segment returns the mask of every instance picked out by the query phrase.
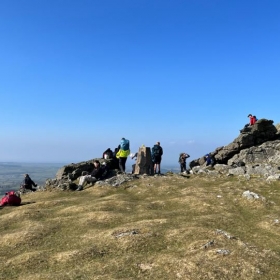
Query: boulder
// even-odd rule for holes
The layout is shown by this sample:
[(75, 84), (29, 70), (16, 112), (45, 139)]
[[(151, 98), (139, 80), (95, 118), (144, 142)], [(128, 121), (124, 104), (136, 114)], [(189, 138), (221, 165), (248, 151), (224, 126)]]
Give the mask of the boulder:
[(242, 130), (239, 136), (231, 143), (224, 147), (214, 156), (217, 163), (227, 163), (234, 155), (238, 154), (241, 150), (258, 145), (270, 140), (274, 140), (276, 137), (277, 128), (273, 124), (273, 120), (260, 119), (252, 126), (246, 128)]
[[(210, 153), (216, 159), (216, 163), (213, 168), (221, 174), (236, 175), (248, 175), (249, 178), (252, 175), (262, 176), (266, 178), (276, 178), (280, 172), (280, 124), (274, 126), (272, 120), (260, 119), (252, 126), (242, 129), (240, 135), (231, 143), (226, 146), (217, 148), (216, 150)], [(205, 161), (204, 156), (191, 162), (189, 167), (193, 170), (192, 174), (197, 174), (201, 172), (201, 168), (204, 169), (205, 165)]]
[(242, 162), (246, 165), (257, 166), (255, 165), (262, 164), (268, 164), (271, 166), (279, 167), (280, 169), (280, 140), (275, 140), (273, 141), (268, 141), (258, 146), (254, 146), (240, 151), (241, 152), (237, 154), (232, 157), (232, 158), (228, 160), (227, 164), (231, 166), (239, 166), (241, 161)]
[[(272, 140), (278, 139), (277, 128), (273, 124), (273, 120), (260, 119), (252, 126), (242, 129), (240, 134), (237, 138), (233, 140), (233, 142), (223, 147), (219, 147), (214, 151), (210, 153), (215, 159), (217, 163), (224, 164), (228, 164), (228, 161), (236, 155), (237, 155), (244, 149), (260, 145), (265, 142)], [(205, 162), (204, 156), (202, 158), (194, 160), (190, 162), (190, 169), (198, 165), (202, 166)], [(239, 161), (238, 165), (242, 164), (242, 161)]]
[[(104, 163), (108, 166), (109, 170), (112, 162), (112, 160), (110, 159), (96, 158), (91, 160), (78, 163), (73, 163), (64, 166), (58, 170), (55, 178), (53, 179), (48, 179), (45, 184), (45, 188), (57, 188), (63, 190), (75, 190), (77, 189), (76, 180), (82, 175), (84, 175), (92, 172), (94, 166), (93, 162), (98, 159), (102, 165)], [(108, 177), (115, 175), (116, 171), (110, 170)]]
[(59, 169), (56, 175), (56, 179), (59, 180), (64, 179), (68, 179), (75, 180), (82, 175), (82, 172), (87, 171), (85, 172), (91, 173), (94, 167), (94, 163), (93, 165), (94, 160), (99, 160), (102, 165), (105, 162), (110, 168), (111, 161), (110, 159), (106, 159), (106, 160), (102, 158), (96, 158), (91, 160), (78, 163), (72, 163), (68, 165), (66, 165)]

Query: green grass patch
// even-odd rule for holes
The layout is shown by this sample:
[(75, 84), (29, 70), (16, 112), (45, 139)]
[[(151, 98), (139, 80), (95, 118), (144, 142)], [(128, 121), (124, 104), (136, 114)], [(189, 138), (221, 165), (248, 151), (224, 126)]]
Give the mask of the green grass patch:
[[(117, 188), (106, 186), (94, 186), (79, 192), (50, 191), (27, 194), (22, 197), (23, 206), (17, 207), (7, 207), (0, 210), (1, 235), (0, 244), (0, 263), (2, 270), (0, 279), (168, 279), (278, 279), (280, 275), (279, 261), (280, 255), (279, 237), (280, 233), (279, 214), (280, 196), (279, 192), (280, 182), (268, 183), (258, 178), (249, 180), (235, 177), (218, 177), (194, 176), (184, 177), (176, 175), (157, 177), (149, 177), (124, 184)], [(262, 201), (249, 201), (241, 197), (245, 190), (253, 191), (266, 198)], [(229, 253), (220, 254), (218, 250)]]

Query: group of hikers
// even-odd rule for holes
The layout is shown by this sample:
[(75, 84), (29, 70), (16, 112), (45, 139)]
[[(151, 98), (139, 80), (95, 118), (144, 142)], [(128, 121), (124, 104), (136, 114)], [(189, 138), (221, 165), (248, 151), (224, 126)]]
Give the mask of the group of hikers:
[[(130, 141), (122, 137), (120, 143), (117, 148), (113, 151), (109, 148), (103, 152), (102, 157), (104, 159), (111, 159), (111, 169), (118, 169), (120, 173), (124, 174), (126, 169), (126, 162), (129, 155), (132, 159), (136, 158), (137, 160), (138, 153), (130, 154)], [(94, 166), (93, 171), (89, 174), (84, 175), (80, 176), (77, 191), (83, 190), (83, 186), (85, 182), (96, 182), (97, 180), (104, 179), (108, 172), (108, 167), (105, 161), (102, 165), (99, 160), (94, 160), (93, 164)], [(161, 174), (161, 163), (163, 152), (160, 142), (156, 142), (151, 151), (152, 160), (153, 164), (153, 168), (154, 174)], [(24, 174), (24, 179), (22, 184), (20, 188), (20, 192), (25, 192), (25, 190), (36, 191), (37, 184), (30, 178), (29, 174)], [(188, 173), (187, 169), (186, 160), (191, 156), (185, 152), (179, 154), (179, 158), (178, 160), (180, 167), (181, 173)], [(216, 163), (215, 159), (211, 153), (204, 155), (206, 166), (211, 166), (213, 167)], [(249, 121), (244, 127), (241, 132), (248, 127), (253, 126), (257, 120), (256, 116), (250, 114), (248, 115)], [(135, 165), (133, 165), (132, 173), (134, 173)], [(1, 201), (0, 206), (2, 206), (2, 202)]]
[[(120, 144), (117, 148), (115, 148), (114, 152), (109, 148), (105, 151), (103, 153), (102, 158), (107, 159), (111, 159), (112, 161), (112, 168), (115, 169), (119, 169), (121, 173), (125, 173), (126, 167), (126, 163), (128, 156), (132, 159), (136, 158), (137, 160), (138, 153), (130, 153), (130, 143), (128, 139), (122, 138)], [(163, 150), (161, 146), (160, 147), (160, 142), (156, 142), (151, 151), (152, 160), (154, 169), (154, 173), (158, 173), (159, 174), (161, 173), (160, 168), (161, 161), (163, 153)]]
[[(125, 174), (126, 168), (126, 162), (129, 155), (132, 159), (137, 157), (137, 153), (133, 154), (130, 153), (130, 141), (123, 137), (120, 142), (117, 148), (113, 151), (109, 148), (104, 151), (101, 157), (106, 160), (111, 160), (111, 169), (118, 169), (120, 174)], [(91, 174), (84, 175), (79, 178), (79, 181), (77, 191), (83, 190), (83, 186), (85, 182), (95, 182), (100, 179), (104, 178), (108, 171), (108, 168), (105, 161), (103, 165), (98, 160), (94, 160), (94, 168)], [(163, 154), (163, 150), (161, 146), (159, 141), (152, 147), (152, 158), (154, 170), (154, 173), (161, 174), (160, 168), (161, 160)]]

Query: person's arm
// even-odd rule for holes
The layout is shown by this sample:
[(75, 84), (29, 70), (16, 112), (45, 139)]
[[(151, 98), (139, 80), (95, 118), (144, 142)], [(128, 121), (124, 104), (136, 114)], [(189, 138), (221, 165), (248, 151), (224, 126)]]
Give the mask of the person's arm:
[(120, 156), (121, 150), (119, 150), (116, 155), (116, 158), (120, 158)]
[(37, 187), (37, 183), (36, 185), (35, 182), (32, 180), (31, 179), (31, 184), (35, 187)]

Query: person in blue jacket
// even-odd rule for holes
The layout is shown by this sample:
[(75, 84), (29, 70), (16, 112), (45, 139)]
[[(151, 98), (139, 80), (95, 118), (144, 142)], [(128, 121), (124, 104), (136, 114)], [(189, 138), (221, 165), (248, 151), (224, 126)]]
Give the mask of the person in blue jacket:
[(206, 154), (205, 157), (206, 162), (206, 166), (212, 165), (211, 166), (213, 167), (215, 165), (215, 161), (214, 157), (210, 154)]

